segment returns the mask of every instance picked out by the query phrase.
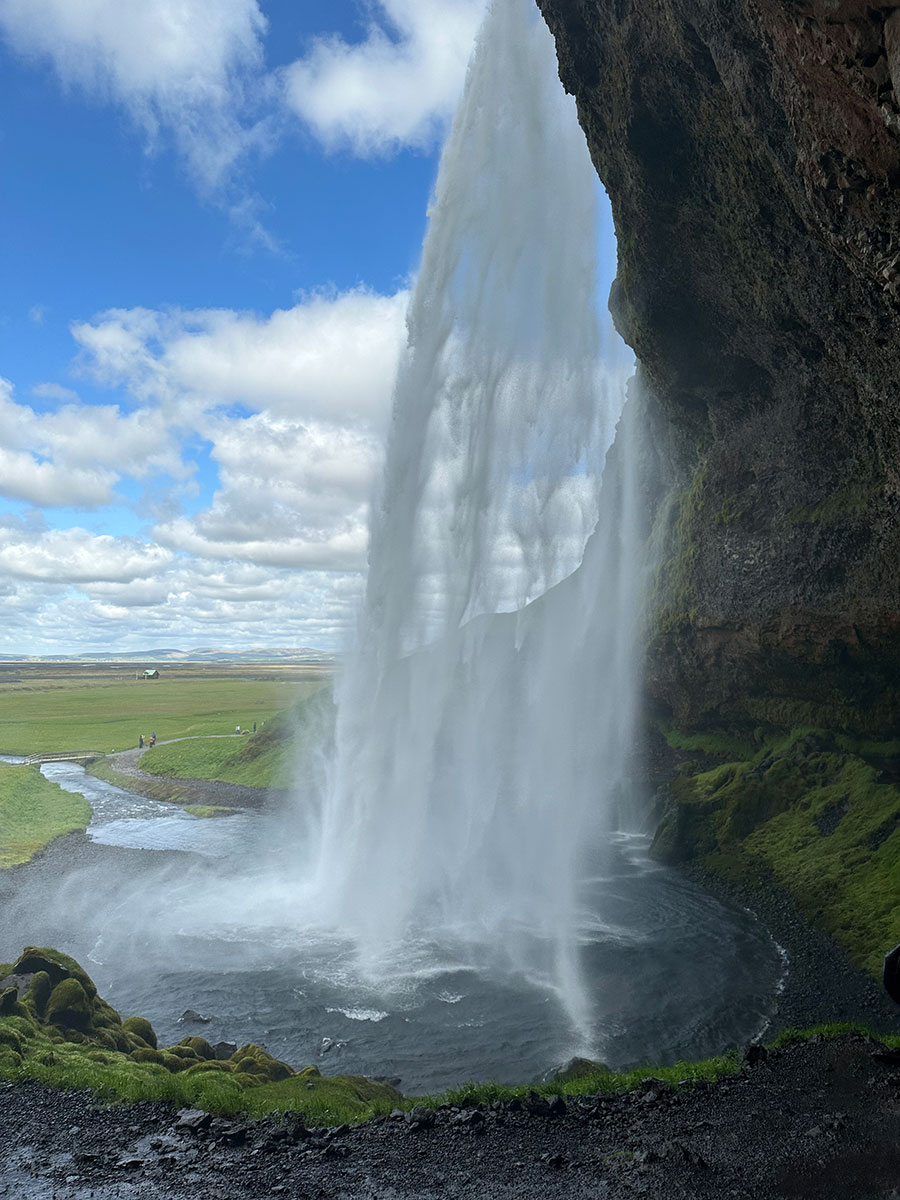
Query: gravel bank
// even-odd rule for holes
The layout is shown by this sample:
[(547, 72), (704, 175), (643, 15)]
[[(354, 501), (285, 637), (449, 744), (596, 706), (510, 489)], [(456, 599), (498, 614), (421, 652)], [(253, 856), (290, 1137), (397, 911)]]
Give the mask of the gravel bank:
[(768, 881), (751, 887), (738, 886), (698, 868), (689, 868), (685, 874), (724, 902), (744, 906), (756, 914), (788, 956), (788, 973), (768, 1037), (786, 1028), (805, 1028), (832, 1021), (857, 1021), (883, 1033), (900, 1033), (900, 1010), (887, 996), (880, 984), (854, 967), (840, 948), (825, 934), (812, 928), (799, 912), (793, 900), (782, 890)]
[(550, 1114), (544, 1105), (454, 1109), (383, 1120), (353, 1129), (306, 1130), (301, 1123), (270, 1120), (252, 1125), (149, 1105), (102, 1110), (80, 1093), (48, 1092), (30, 1085), (0, 1090), (0, 1142), (6, 1151), (0, 1170), (0, 1194), (73, 1200), (140, 1197), (173, 1199), (226, 1196), (233, 1200), (279, 1196), (341, 1200), (573, 1198), (653, 1196), (705, 1198), (819, 1197), (823, 1200), (892, 1196), (900, 1173), (899, 1056), (879, 1057), (877, 1045), (859, 1037), (826, 1042), (818, 1039), (773, 1054), (732, 1080), (670, 1094), (647, 1080), (641, 1090), (624, 1097), (571, 1100)]

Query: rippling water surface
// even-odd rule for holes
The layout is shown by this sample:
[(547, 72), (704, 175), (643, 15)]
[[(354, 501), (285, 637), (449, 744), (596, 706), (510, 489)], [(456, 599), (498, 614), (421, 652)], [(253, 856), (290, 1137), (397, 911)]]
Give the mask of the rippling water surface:
[[(471, 1080), (530, 1081), (575, 1053), (588, 1053), (614, 1066), (700, 1056), (748, 1041), (764, 1028), (784, 971), (783, 957), (764, 929), (748, 912), (729, 910), (676, 874), (649, 861), (643, 837), (617, 835), (604, 872), (592, 881), (581, 935), (593, 1007), (589, 1039), (572, 1032), (560, 999), (546, 982), (478, 961), (464, 937), (456, 945), (412, 937), (364, 972), (349, 941), (319, 927), (303, 909), (302, 882), (285, 875), (277, 845), (282, 816), (245, 813), (209, 821), (114, 788), (70, 765), (53, 764), (44, 773), (67, 789), (84, 791), (94, 810), (89, 844), (79, 853), (70, 840), (4, 881), (0, 958), (15, 956), (26, 942), (55, 945), (85, 962), (105, 996), (125, 1015), (145, 1014), (167, 1043), (198, 1031), (210, 1040), (257, 1041), (296, 1066), (316, 1062), (325, 1073), (352, 1072), (399, 1078), (405, 1091), (437, 1090)], [(188, 1007), (211, 1018), (203, 1027), (178, 1022)]]

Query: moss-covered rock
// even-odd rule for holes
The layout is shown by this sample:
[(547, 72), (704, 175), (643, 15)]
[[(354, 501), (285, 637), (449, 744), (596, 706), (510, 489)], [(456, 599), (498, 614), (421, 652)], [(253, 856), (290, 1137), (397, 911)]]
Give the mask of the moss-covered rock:
[(92, 1027), (93, 1011), (90, 998), (79, 980), (73, 977), (64, 979), (54, 987), (48, 999), (46, 1009), (46, 1017), (48, 1021), (60, 1027), (84, 1033)]
[(9, 1016), (15, 1014), (18, 1008), (18, 990), (14, 985), (7, 988), (0, 993), (0, 1016)]
[(156, 1050), (158, 1046), (157, 1036), (150, 1022), (143, 1017), (129, 1017), (122, 1022), (123, 1029), (136, 1036), (149, 1047)]
[(48, 948), (26, 947), (21, 956), (11, 968), (12, 973), (24, 975), (37, 973), (43, 971), (48, 974), (53, 987), (68, 978), (76, 979), (91, 1000), (97, 997), (97, 989), (92, 979), (74, 959), (54, 949)]
[(251, 1043), (239, 1048), (231, 1059), (237, 1071), (262, 1078), (269, 1082), (276, 1082), (287, 1079), (295, 1074), (294, 1070), (287, 1064), (272, 1057), (266, 1050), (259, 1046)]
[(44, 1017), (47, 1005), (52, 989), (52, 985), (49, 974), (43, 970), (35, 973), (32, 978), (28, 993), (28, 1000), (33, 1012), (39, 1017)]
[[(0, 1016), (0, 1078), (31, 1079), (68, 1086), (72, 1081), (122, 1099), (169, 1099), (181, 1105), (210, 1106), (210, 1111), (262, 1115), (275, 1111), (306, 1112), (340, 1122), (388, 1111), (403, 1098), (392, 1089), (359, 1077), (324, 1078), (313, 1065), (299, 1074), (255, 1043), (244, 1045), (229, 1059), (217, 1061), (213, 1047), (202, 1037), (186, 1037), (176, 1046), (159, 1049), (151, 1024), (138, 1016), (122, 1022), (117, 1011), (99, 996), (91, 979), (75, 961), (54, 951), (28, 949), (19, 961), (15, 985), (4, 989), (11, 1012)], [(27, 987), (27, 1005), (15, 999)]]
[(189, 1049), (201, 1060), (208, 1061), (216, 1059), (216, 1054), (213, 1048), (207, 1040), (198, 1036), (183, 1038), (178, 1045)]
[(155, 1048), (145, 1047), (141, 1047), (131, 1051), (130, 1056), (133, 1061), (140, 1063), (154, 1063), (160, 1065), (165, 1065), (165, 1058), (164, 1054)]

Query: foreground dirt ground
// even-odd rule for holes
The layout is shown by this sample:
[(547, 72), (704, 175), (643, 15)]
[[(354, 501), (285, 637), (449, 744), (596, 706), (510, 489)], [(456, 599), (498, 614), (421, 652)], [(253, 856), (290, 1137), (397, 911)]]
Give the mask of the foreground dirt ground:
[(640, 1090), (623, 1097), (570, 1100), (547, 1112), (547, 1101), (472, 1109), (417, 1110), (353, 1129), (309, 1130), (296, 1121), (247, 1123), (153, 1105), (103, 1109), (83, 1094), (12, 1085), (0, 1091), (0, 1195), (68, 1200), (144, 1197), (172, 1200), (203, 1197), (354, 1200), (535, 1198), (702, 1197), (888, 1198), (900, 1196), (900, 1056), (856, 1035), (827, 1041), (818, 1036), (747, 1065), (735, 1079), (668, 1092), (647, 1079)]

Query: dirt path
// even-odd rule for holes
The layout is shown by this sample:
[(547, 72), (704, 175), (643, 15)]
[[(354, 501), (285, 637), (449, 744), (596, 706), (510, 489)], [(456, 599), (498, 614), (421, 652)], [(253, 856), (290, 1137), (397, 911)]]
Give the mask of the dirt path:
[[(146, 745), (142, 748), (135, 748), (108, 755), (106, 761), (119, 774), (129, 778), (135, 791), (163, 800), (177, 796), (179, 804), (223, 806), (258, 809), (286, 796), (286, 792), (276, 789), (259, 788), (220, 781), (164, 776), (144, 771), (138, 766), (140, 759), (152, 749)], [(186, 740), (206, 740), (202, 738), (178, 738), (157, 742), (158, 746)], [(244, 735), (226, 734), (222, 735), (208, 735), (216, 738), (239, 739)], [(160, 794), (168, 790), (170, 797)]]
[(307, 1130), (298, 1121), (246, 1123), (195, 1114), (181, 1118), (162, 1104), (97, 1109), (83, 1093), (50, 1092), (28, 1084), (0, 1090), (0, 1195), (80, 1200), (118, 1197), (178, 1200), (224, 1196), (239, 1200), (285, 1195), (298, 1200), (444, 1200), (589, 1200), (650, 1197), (843, 1200), (896, 1196), (900, 1172), (899, 1063), (864, 1038), (844, 1038), (833, 1041), (813, 1040), (773, 1054), (731, 1081), (667, 1092), (648, 1079), (640, 1090), (625, 1097), (572, 1099), (550, 1114), (545, 1105), (495, 1104), (486, 1108), (444, 1109), (414, 1122), (400, 1115), (353, 1129)]

